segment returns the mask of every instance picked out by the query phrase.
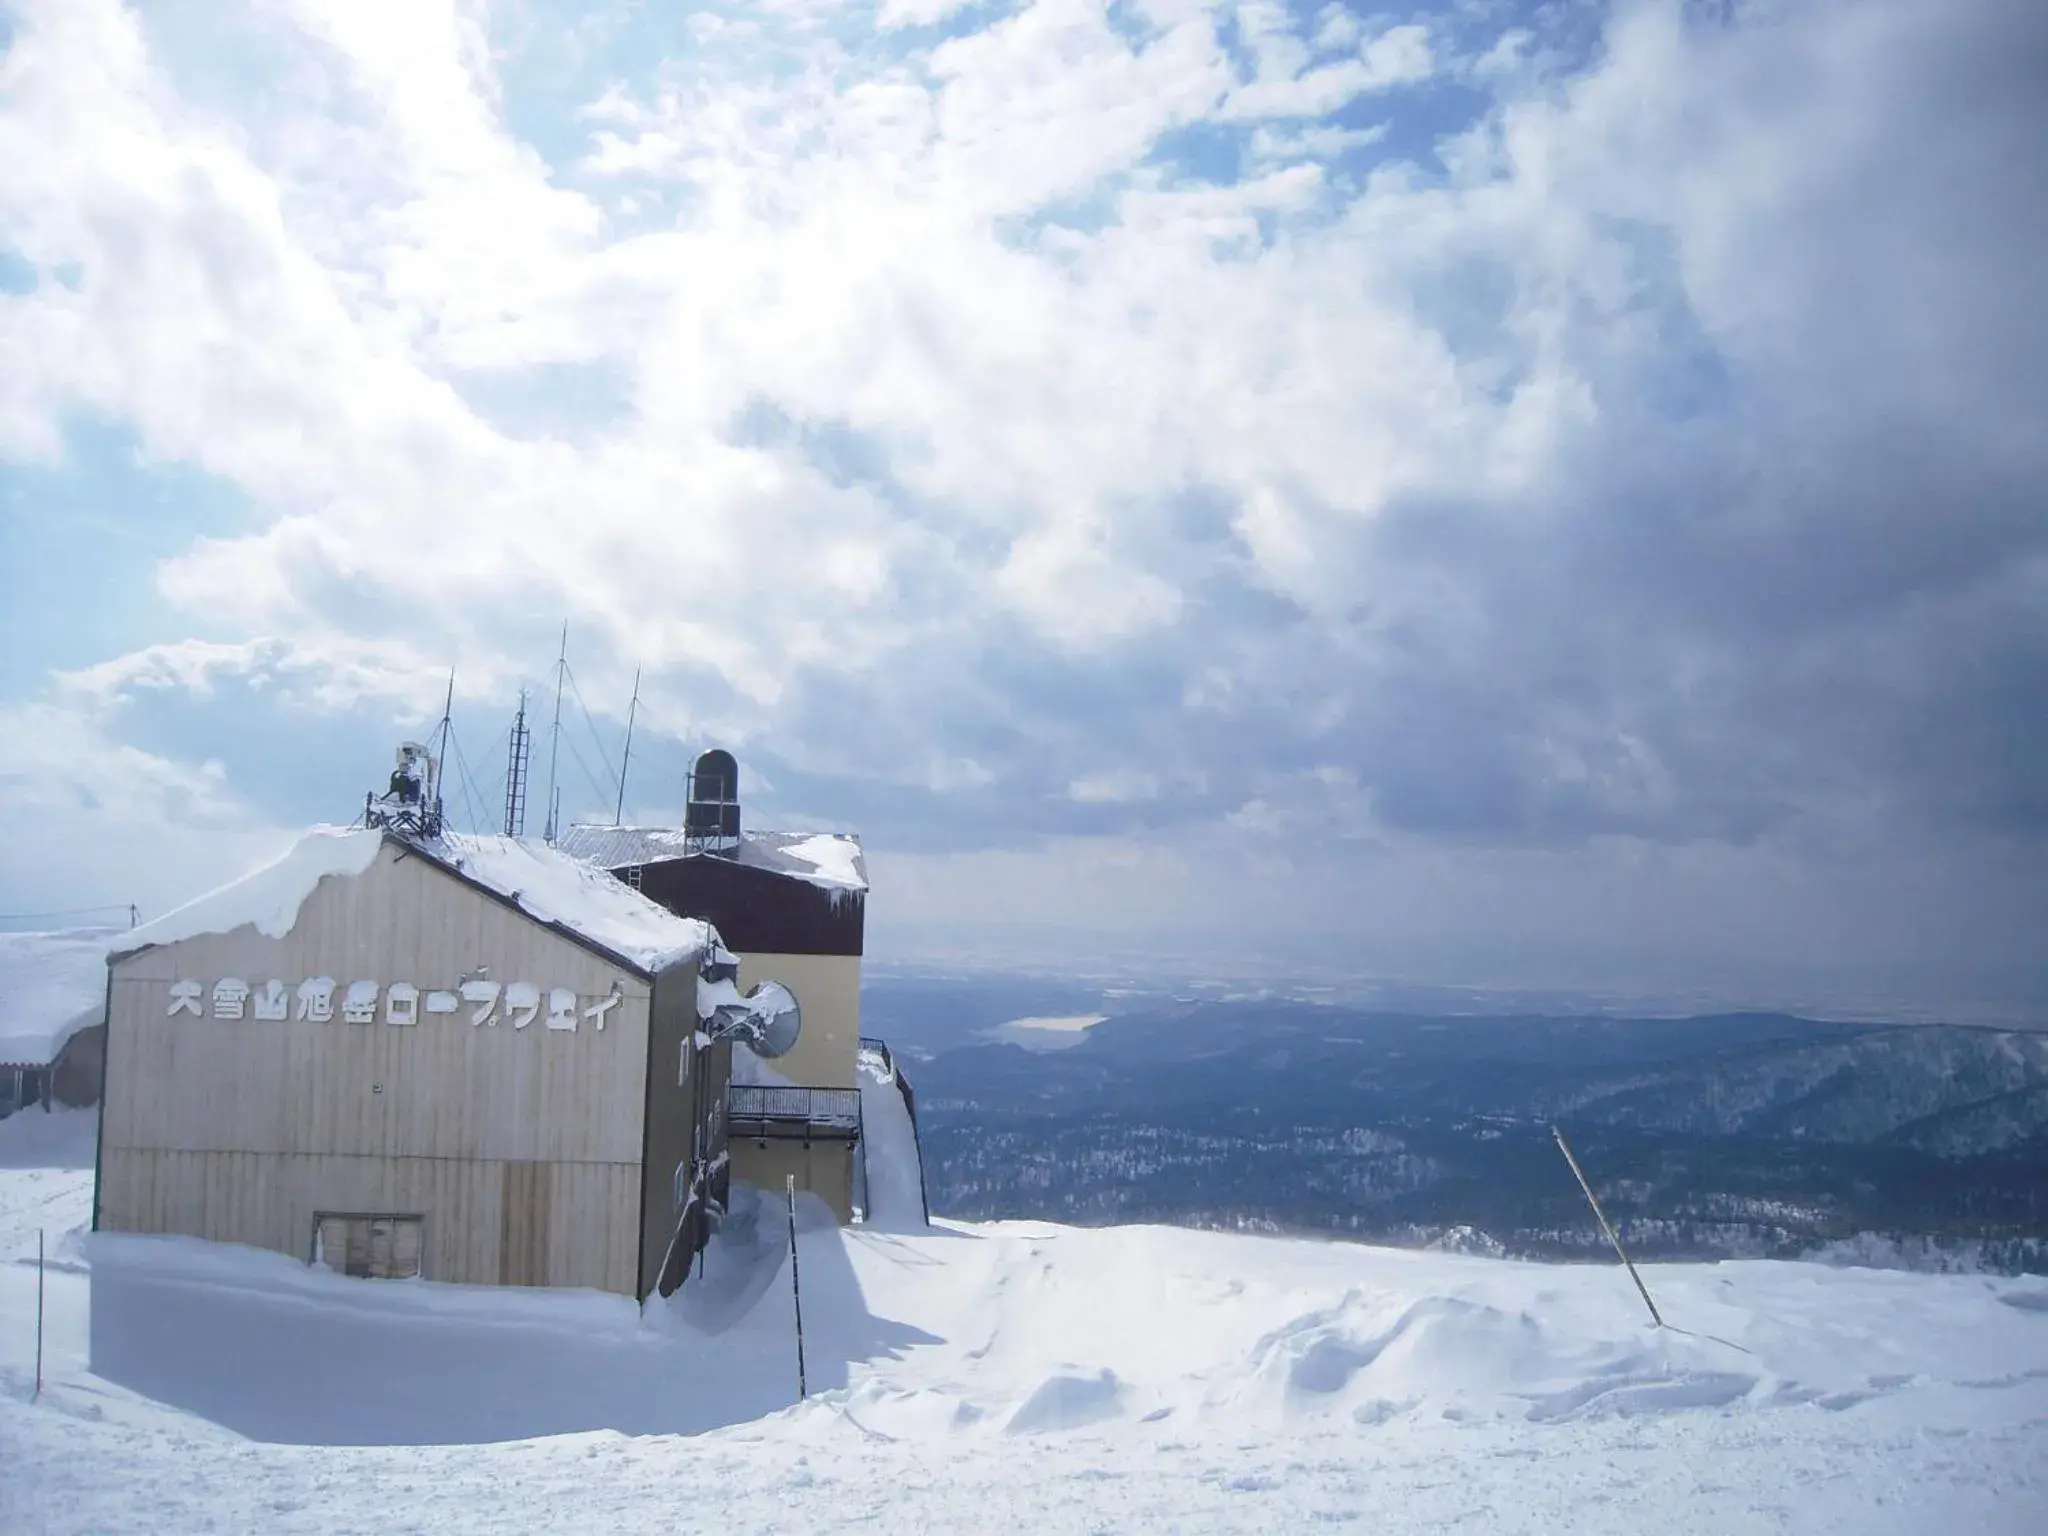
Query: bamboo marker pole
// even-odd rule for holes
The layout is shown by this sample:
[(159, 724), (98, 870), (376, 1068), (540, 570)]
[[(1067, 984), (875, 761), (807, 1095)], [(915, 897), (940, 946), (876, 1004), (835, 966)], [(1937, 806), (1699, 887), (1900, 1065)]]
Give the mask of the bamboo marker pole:
[(800, 1399), (807, 1397), (807, 1385), (806, 1381), (795, 1209), (795, 1182), (793, 1174), (786, 1176), (786, 1187), (793, 1296), (795, 1316)]
[(43, 1382), (44, 1290), (45, 1259), (44, 1252), (44, 1229), (38, 1227), (36, 1344), (35, 1386), (31, 1401), (38, 1400)]
[(1630, 1275), (1643, 1299), (1655, 1326), (1661, 1328), (1666, 1326), (1637, 1270), (1627, 1255), (1614, 1228), (1607, 1217), (1591, 1186), (1560, 1129), (1552, 1125), (1553, 1136), (1587, 1198), (1601, 1227)]

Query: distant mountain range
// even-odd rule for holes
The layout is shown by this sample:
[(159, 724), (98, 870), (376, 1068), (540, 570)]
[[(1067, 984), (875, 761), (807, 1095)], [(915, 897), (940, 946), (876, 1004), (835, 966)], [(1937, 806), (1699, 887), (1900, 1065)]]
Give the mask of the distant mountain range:
[[(962, 1217), (1036, 1216), (1071, 1221), (1149, 1221), (1323, 1232), (1550, 1256), (1596, 1251), (1602, 1239), (1548, 1132), (1562, 1126), (1628, 1238), (1647, 1256), (1793, 1255), (1872, 1231), (1966, 1248), (1996, 1268), (2048, 1267), (2048, 1033), (1939, 1025), (1878, 1026), (1753, 1013), (1670, 1019), (1403, 1016), (1285, 1002), (1105, 999), (1058, 986), (877, 987), (868, 1027), (897, 1035), (917, 1092), (933, 1209)], [(985, 1039), (1003, 1017), (1108, 1012), (1072, 1049), (1033, 1051)]]

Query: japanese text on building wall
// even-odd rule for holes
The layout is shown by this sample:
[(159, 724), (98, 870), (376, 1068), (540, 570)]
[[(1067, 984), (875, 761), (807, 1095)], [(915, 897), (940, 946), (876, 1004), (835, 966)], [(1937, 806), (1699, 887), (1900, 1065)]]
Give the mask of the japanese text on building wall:
[(502, 984), (480, 974), (461, 980), (453, 990), (423, 990), (413, 983), (355, 979), (344, 985), (327, 976), (310, 977), (291, 986), (279, 978), (255, 983), (231, 976), (214, 981), (178, 980), (171, 982), (166, 1016), (283, 1022), (293, 1020), (324, 1025), (339, 1020), (352, 1025), (418, 1026), (423, 1012), (429, 1017), (466, 1013), (470, 1026), (524, 1030), (538, 1022), (553, 1031), (576, 1032), (585, 1022), (601, 1033), (611, 1012), (624, 998), (617, 983), (603, 996), (587, 1002), (571, 988), (544, 988), (525, 980)]

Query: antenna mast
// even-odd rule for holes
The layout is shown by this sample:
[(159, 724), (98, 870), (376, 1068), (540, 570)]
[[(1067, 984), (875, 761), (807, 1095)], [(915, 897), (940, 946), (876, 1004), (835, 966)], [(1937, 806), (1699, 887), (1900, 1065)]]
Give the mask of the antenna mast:
[(637, 712), (637, 701), (642, 672), (637, 668), (630, 706), (620, 772), (618, 796), (614, 823), (616, 827), (622, 823), (624, 799), (634, 725)]
[(429, 759), (430, 782), (427, 787), (425, 797), (433, 819), (433, 835), (439, 836), (442, 830), (443, 814), (441, 783), (452, 733), (452, 707), (455, 673), (451, 666), (443, 713), (439, 725), (439, 738), (435, 752)]
[(522, 688), (517, 716), (511, 731), (504, 832), (508, 838), (523, 837), (531, 752), (530, 731), (526, 722), (526, 691)]
[(556, 777), (559, 751), (561, 705), (567, 669), (566, 656), (566, 641), (568, 626), (565, 620), (556, 670), (556, 694), (552, 727), (548, 788), (548, 812), (543, 839), (552, 846), (556, 838), (559, 803)]

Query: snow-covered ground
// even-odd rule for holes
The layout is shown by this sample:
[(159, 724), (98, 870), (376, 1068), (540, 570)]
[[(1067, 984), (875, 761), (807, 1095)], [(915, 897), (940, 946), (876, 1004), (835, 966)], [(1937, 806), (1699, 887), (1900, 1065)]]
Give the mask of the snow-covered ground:
[[(699, 1280), (646, 1315), (616, 1297), (343, 1280), (277, 1256), (174, 1240), (79, 1237), (89, 1208), (92, 1115), (36, 1112), (0, 1124), (0, 1531), (788, 1531), (871, 1525), (930, 1531), (1291, 1531), (1323, 1525), (1384, 1531), (2043, 1532), (2048, 1520), (2048, 1282), (1757, 1263), (1648, 1267), (1645, 1278), (1682, 1333), (1650, 1331), (1625, 1277), (1613, 1271), (1150, 1228), (1079, 1230), (1029, 1223), (840, 1232), (807, 1209), (801, 1253), (811, 1399), (798, 1405), (782, 1208), (741, 1197)], [(50, 1232), (48, 1386), (31, 1405), (36, 1227)]]

